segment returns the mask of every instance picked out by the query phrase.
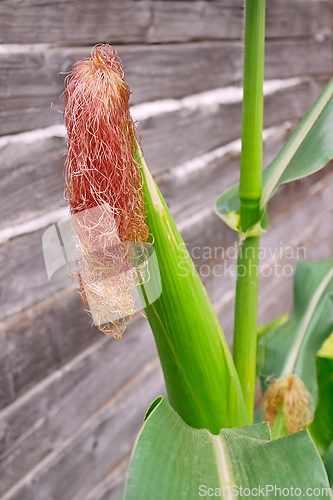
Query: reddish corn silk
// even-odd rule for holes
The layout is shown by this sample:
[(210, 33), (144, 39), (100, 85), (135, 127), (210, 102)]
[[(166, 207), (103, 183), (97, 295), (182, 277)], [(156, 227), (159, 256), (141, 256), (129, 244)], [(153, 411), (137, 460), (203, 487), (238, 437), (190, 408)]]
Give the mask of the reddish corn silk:
[(130, 90), (125, 83), (122, 64), (113, 48), (108, 45), (103, 45), (96, 48), (91, 57), (76, 62), (66, 80), (64, 120), (68, 136), (68, 151), (64, 169), (67, 202), (72, 216), (72, 224), (77, 245), (83, 257), (77, 261), (77, 271), (71, 277), (81, 285), (79, 292), (84, 305), (104, 333), (120, 338), (126, 325), (137, 310), (132, 292), (135, 285), (135, 276), (142, 275), (145, 259), (141, 263), (138, 253), (145, 255), (144, 243), (149, 239), (149, 230), (146, 223), (141, 171), (135, 157), (137, 145), (134, 123), (130, 115), (129, 104)]
[(81, 60), (74, 64), (66, 80), (64, 120), (68, 136), (68, 152), (64, 170), (67, 201), (72, 214), (106, 203), (113, 207), (118, 234), (121, 241), (131, 240), (146, 241), (150, 235), (145, 220), (145, 211), (142, 190), (142, 179), (140, 170), (135, 158), (135, 149), (136, 145), (134, 123), (130, 115), (129, 106), (130, 91), (124, 80), (124, 73), (122, 63), (113, 48), (107, 44), (96, 48), (91, 57)]

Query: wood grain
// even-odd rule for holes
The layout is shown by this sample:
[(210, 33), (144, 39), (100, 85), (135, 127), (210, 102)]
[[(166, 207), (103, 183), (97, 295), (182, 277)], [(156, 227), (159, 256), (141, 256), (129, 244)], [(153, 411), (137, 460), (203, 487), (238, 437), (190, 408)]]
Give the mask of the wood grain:
[[(140, 45), (120, 45), (116, 47), (125, 67), (125, 78), (132, 91), (131, 102), (135, 104), (142, 102), (168, 98), (177, 98), (221, 87), (240, 84), (242, 77), (242, 45), (240, 41), (229, 41), (208, 41), (144, 46)], [(36, 46), (34, 50), (15, 53), (0, 53), (0, 134), (4, 135), (42, 127), (61, 122), (63, 105), (60, 96), (63, 92), (65, 75), (76, 61), (90, 55), (91, 47), (71, 47), (49, 48)], [(314, 38), (276, 39), (269, 40), (266, 47), (265, 79), (282, 79), (296, 76), (328, 74), (333, 73), (332, 41), (330, 35), (318, 40)]]
[[(43, 301), (43, 294), (39, 293), (39, 298), (42, 302), (22, 314), (17, 318), (12, 318), (0, 332), (1, 357), (0, 378), (0, 387), (4, 390), (0, 401), (1, 409), (50, 373), (63, 365), (94, 342), (101, 336), (97, 327), (91, 327), (91, 320), (83, 310), (81, 302), (76, 291), (68, 291), (63, 295), (56, 295), (53, 290), (54, 299)], [(26, 287), (29, 294), (29, 286), (27, 281)], [(22, 278), (23, 284), (27, 277)], [(20, 267), (20, 272), (24, 272)]]
[(29, 144), (21, 143), (9, 145), (0, 149), (1, 167), (0, 189), (1, 195), (0, 205), (2, 216), (0, 227), (8, 226), (13, 223), (19, 223), (25, 220), (32, 219), (34, 216), (61, 206), (66, 206), (63, 195), (64, 189), (64, 184), (61, 172), (62, 157), (66, 150), (66, 138), (53, 137), (47, 139), (35, 141)]
[(111, 470), (109, 474), (88, 493), (82, 500), (119, 500), (122, 491), (124, 486), (124, 482), (130, 457), (128, 457), (119, 463), (116, 467)]
[[(15, 0), (2, 0), (0, 5), (1, 43), (53, 43), (66, 45), (81, 44), (93, 44), (107, 40), (113, 43), (149, 43), (182, 42), (201, 39), (241, 38), (243, 18), (243, 0), (181, 1), (124, 0), (120, 3), (114, 0), (99, 0), (98, 6), (85, 0), (73, 1), (51, 0), (46, 4), (38, 0), (26, 0), (22, 2)], [(313, 35), (330, 26), (330, 19), (320, 13), (327, 8), (328, 2), (317, 0), (269, 0), (267, 8), (267, 37)], [(322, 20), (322, 24), (318, 26), (318, 18)]]
[(69, 500), (80, 499), (115, 466), (123, 458), (127, 456), (131, 450), (135, 438), (142, 424), (144, 415), (152, 401), (163, 391), (164, 383), (158, 359), (148, 364), (144, 368), (132, 382), (126, 385), (110, 399), (100, 406), (93, 416), (75, 431), (68, 440), (56, 449), (33, 471), (19, 483), (13, 492), (8, 492), (6, 496), (13, 500), (43, 500), (50, 498), (57, 500)]
[[(214, 149), (224, 144), (239, 138), (241, 133), (241, 103), (224, 104), (208, 106), (191, 109), (184, 108), (177, 112), (171, 112), (149, 118), (142, 123), (141, 128), (144, 150), (147, 155), (147, 162), (154, 175), (160, 174), (183, 162)], [(264, 126), (269, 127), (297, 118), (302, 118), (324, 86), (324, 82), (314, 82), (309, 81), (277, 92), (265, 97)], [(161, 155), (161, 144), (163, 144), (163, 152)], [(167, 154), (165, 154), (165, 144), (167, 148)]]

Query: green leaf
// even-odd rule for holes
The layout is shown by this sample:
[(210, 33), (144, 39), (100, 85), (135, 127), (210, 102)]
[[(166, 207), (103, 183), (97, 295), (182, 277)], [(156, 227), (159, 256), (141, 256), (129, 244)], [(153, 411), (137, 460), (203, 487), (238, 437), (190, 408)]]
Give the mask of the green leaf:
[(333, 445), (331, 445), (326, 456), (324, 464), (326, 469), (331, 487), (333, 487)]
[[(141, 287), (147, 296), (145, 311), (154, 335), (164, 374), (169, 400), (173, 407), (190, 426), (198, 428), (205, 428), (217, 434), (222, 427), (231, 427), (244, 425), (248, 423), (244, 401), (237, 373), (223, 332), (206, 291), (198, 275), (193, 262), (177, 229), (166, 205), (143, 159), (139, 155), (138, 160), (142, 165), (144, 197), (147, 214), (146, 220), (154, 241), (154, 248), (157, 256), (163, 291), (157, 300), (149, 300), (150, 286)], [(151, 275), (152, 289), (155, 277)]]
[(322, 457), (325, 457), (328, 450), (333, 440), (333, 354), (333, 335), (331, 335), (324, 343), (317, 355), (317, 360), (316, 364), (317, 368), (317, 378), (319, 389), (319, 399), (315, 414), (314, 419), (309, 428), (309, 430)]
[(333, 359), (333, 332), (325, 341), (316, 355), (321, 358)]
[(332, 304), (333, 282), (333, 260), (318, 262), (312, 262), (300, 261), (297, 266), (294, 285), (294, 310), (287, 322), (265, 334), (258, 343), (258, 356), (259, 368), (264, 390), (267, 377), (281, 377), (296, 374), (302, 380), (312, 396), (315, 407), (318, 399), (318, 390), (316, 372), (316, 354), (325, 340), (331, 333), (333, 329), (333, 311)]
[[(272, 329), (284, 324), (288, 319), (289, 315), (290, 314), (286, 313), (277, 318), (270, 322), (261, 326), (258, 326), (257, 331), (257, 342), (258, 344), (262, 336)], [(256, 377), (259, 377), (259, 365), (257, 361), (256, 370)], [(256, 418), (258, 418), (258, 414), (257, 414), (254, 421), (257, 422)], [(262, 413), (262, 409), (260, 409), (260, 414)]]
[(290, 314), (286, 313), (268, 323), (258, 327), (257, 332), (257, 340), (259, 341), (262, 336), (272, 329), (284, 324), (288, 319), (289, 315)]
[[(146, 500), (150, 499), (167, 500), (191, 500), (205, 496), (223, 496), (229, 499), (247, 496), (254, 498), (260, 492), (252, 488), (261, 488), (267, 498), (275, 498), (280, 494), (274, 487), (282, 489), (280, 495), (289, 498), (294, 495), (290, 489), (297, 493), (299, 487), (302, 498), (312, 498), (307, 488), (318, 488), (316, 498), (326, 498), (326, 488), (329, 488), (326, 472), (316, 449), (307, 431), (303, 431), (274, 441), (270, 441), (268, 425), (262, 423), (235, 429), (222, 429), (219, 435), (214, 435), (203, 429), (199, 430), (189, 427), (169, 405), (165, 400), (161, 399), (149, 415), (136, 442), (123, 495), (123, 500)], [(290, 493), (286, 495), (282, 493), (284, 488), (288, 488)]]
[[(282, 184), (307, 176), (323, 168), (333, 157), (333, 143), (332, 139), (333, 119), (333, 78), (327, 85), (317, 100), (306, 115), (278, 155), (268, 167), (263, 171), (263, 188), (261, 202), (261, 214), (260, 218), (247, 235), (252, 236), (259, 235), (265, 231), (265, 225), (263, 219), (267, 211), (268, 202)], [(219, 197), (216, 204), (217, 212), (230, 227), (239, 231), (240, 206), (239, 191), (238, 183)]]

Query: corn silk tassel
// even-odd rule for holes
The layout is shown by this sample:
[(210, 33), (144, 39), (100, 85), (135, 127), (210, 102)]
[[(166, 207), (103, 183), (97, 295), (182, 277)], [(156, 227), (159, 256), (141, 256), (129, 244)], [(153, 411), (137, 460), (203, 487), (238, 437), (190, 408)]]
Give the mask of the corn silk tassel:
[[(81, 285), (80, 293), (86, 307), (97, 310), (102, 330), (117, 337), (121, 335), (119, 320), (106, 324), (107, 313), (116, 312), (115, 317), (133, 315), (136, 309), (131, 302), (132, 278), (134, 271), (142, 276), (136, 284), (145, 299), (145, 311), (153, 331), (163, 370), (170, 404), (191, 427), (205, 428), (217, 434), (221, 428), (246, 425), (248, 421), (240, 383), (221, 327), (191, 258), (162, 197), (144, 161), (129, 110), (129, 89), (124, 82), (122, 64), (114, 51), (108, 44), (96, 48), (90, 59), (82, 60), (74, 65), (67, 80), (65, 118), (68, 135), (68, 153), (65, 169), (65, 177), (68, 204), (72, 215), (74, 232), (83, 257), (78, 265), (77, 279)], [(149, 241), (154, 241), (153, 247), (158, 260), (159, 274), (142, 271), (151, 251)], [(152, 299), (149, 295), (158, 279), (162, 285), (162, 294)], [(103, 279), (104, 272), (109, 279)], [(81, 216), (87, 212), (89, 216)]]
[(264, 420), (268, 422), (272, 430), (275, 420), (281, 406), (284, 420), (288, 433), (291, 434), (307, 428), (313, 418), (313, 413), (310, 408), (312, 404), (312, 396), (301, 379), (294, 373), (289, 376), (283, 377), (273, 380), (265, 392), (263, 400), (263, 404), (265, 411)]
[[(142, 177), (135, 158), (135, 144), (133, 140), (134, 125), (129, 110), (130, 90), (125, 83), (122, 64), (112, 47), (105, 45), (98, 48), (89, 59), (78, 61), (67, 78), (64, 119), (68, 137), (68, 150), (64, 173), (67, 201), (72, 216), (71, 220), (77, 243), (82, 255), (76, 274), (71, 276), (80, 283), (80, 295), (87, 311), (93, 308), (95, 322), (104, 333), (113, 335), (117, 338), (122, 337), (123, 327), (137, 310), (132, 295), (134, 271), (140, 271), (133, 264), (134, 259), (138, 262), (138, 245), (134, 248), (129, 241), (146, 242), (150, 235), (145, 219), (145, 210), (142, 189)], [(119, 318), (109, 323), (110, 317)]]

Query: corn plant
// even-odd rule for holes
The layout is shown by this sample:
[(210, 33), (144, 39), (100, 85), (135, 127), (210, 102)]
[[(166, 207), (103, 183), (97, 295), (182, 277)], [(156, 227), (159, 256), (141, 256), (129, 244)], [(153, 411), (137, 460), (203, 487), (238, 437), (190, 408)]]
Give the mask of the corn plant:
[[(234, 347), (232, 356), (214, 310), (165, 202), (146, 164), (129, 111), (129, 90), (124, 81), (121, 62), (110, 46), (97, 47), (91, 58), (76, 62), (69, 76), (65, 96), (65, 122), (68, 132), (68, 154), (65, 173), (68, 203), (75, 222), (73, 226), (82, 255), (75, 277), (79, 283), (81, 298), (104, 331), (120, 338), (126, 320), (136, 312), (131, 293), (134, 286), (140, 296), (155, 339), (165, 379), (168, 400), (160, 397), (151, 404), (134, 448), (122, 497), (126, 500), (163, 500), (194, 499), (200, 496), (277, 496), (330, 497), (328, 478), (323, 463), (333, 441), (333, 340), (330, 336), (333, 330), (333, 261), (298, 263), (294, 284), (295, 305), (290, 317), (278, 319), (258, 330), (257, 317), (260, 236), (268, 227), (267, 204), (282, 184), (304, 177), (324, 167), (333, 157), (333, 79), (327, 86), (272, 163), (262, 171), (263, 94), (265, 23), (265, 0), (246, 0), (245, 20), (242, 142), (239, 183), (220, 196), (216, 204), (217, 214), (238, 233), (238, 276), (236, 288)], [(253, 413), (257, 373), (261, 378), (264, 395), (260, 411)], [(97, 207), (99, 211), (87, 221), (79, 215)], [(158, 263), (158, 270), (148, 262), (153, 251)], [(162, 293), (155, 293), (160, 284)]]

